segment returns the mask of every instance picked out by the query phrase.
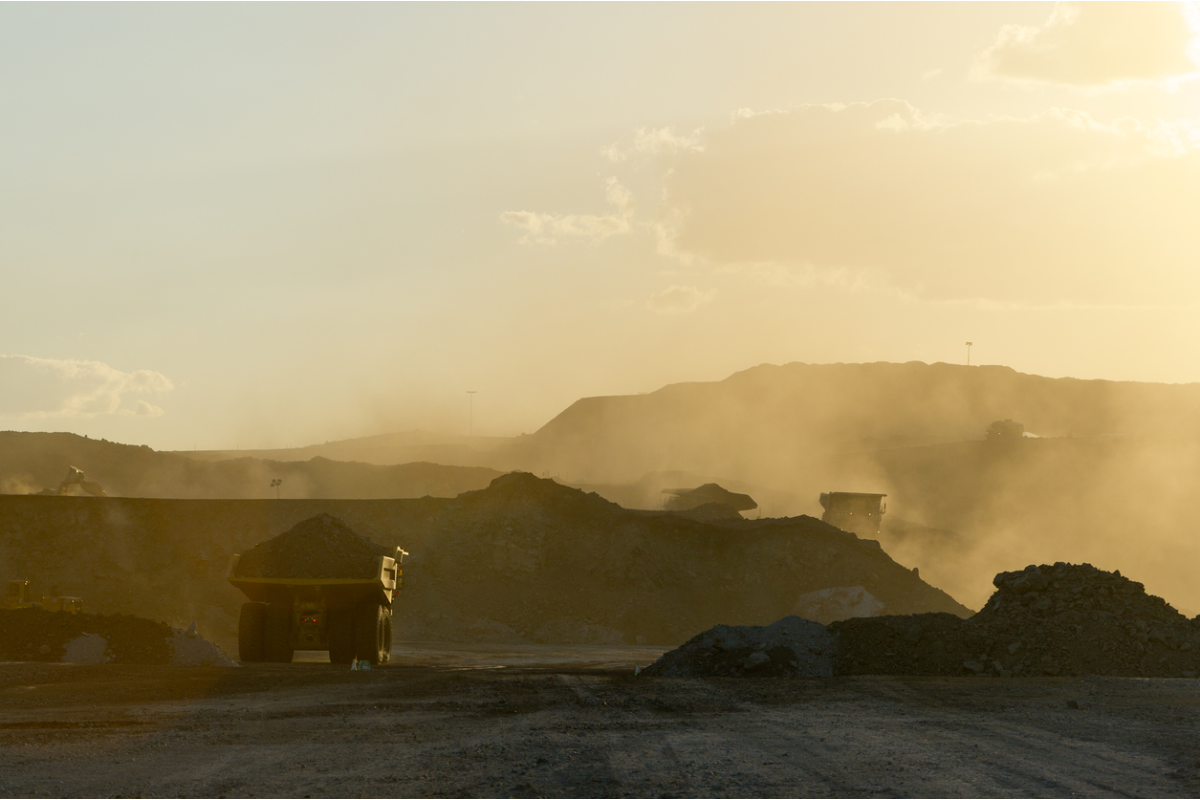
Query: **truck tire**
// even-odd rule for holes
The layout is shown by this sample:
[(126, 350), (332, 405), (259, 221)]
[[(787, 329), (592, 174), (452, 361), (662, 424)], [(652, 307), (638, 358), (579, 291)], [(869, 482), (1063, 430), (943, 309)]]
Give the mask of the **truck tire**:
[(266, 661), (277, 663), (289, 663), (293, 660), (294, 651), (292, 645), (292, 608), (290, 604), (271, 603), (266, 606), (266, 621), (264, 641), (264, 655)]
[(390, 662), (390, 654), (392, 646), (393, 627), (391, 610), (385, 610), (384, 618), (383, 622), (384, 626), (384, 648), (382, 656), (382, 663), (386, 663)]
[(384, 652), (384, 627), (385, 609), (377, 604), (369, 603), (357, 606), (355, 610), (354, 630), (355, 638), (355, 654), (360, 661), (366, 660), (373, 665), (383, 664)]
[(264, 660), (264, 638), (267, 608), (266, 604), (257, 602), (247, 602), (242, 605), (240, 613), (238, 632), (238, 649), (239, 661), (249, 663), (260, 662)]
[(347, 665), (351, 663), (355, 657), (354, 616), (347, 609), (337, 608), (327, 611), (327, 629), (329, 649), (329, 658), (331, 663)]

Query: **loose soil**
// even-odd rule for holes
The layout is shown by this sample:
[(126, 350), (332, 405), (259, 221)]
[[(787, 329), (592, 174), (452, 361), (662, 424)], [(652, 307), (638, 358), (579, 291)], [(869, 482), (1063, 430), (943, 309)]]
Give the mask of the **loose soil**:
[(235, 575), (250, 578), (349, 579), (354, 578), (370, 578), (376, 575), (379, 557), (391, 554), (393, 550), (375, 543), (359, 535), (343, 522), (327, 514), (322, 514), (301, 522), (278, 536), (254, 546), (240, 557)]
[(780, 676), (831, 677), (835, 640), (822, 624), (790, 615), (768, 626), (717, 626), (694, 637), (681, 646), (667, 653), (646, 670), (646, 676), (686, 677), (691, 676)]
[(1196, 796), (1200, 791), (1194, 732), (1200, 727), (1200, 681), (1107, 678), (970, 679), (966, 678), (705, 679), (633, 677), (632, 666), (600, 670), (548, 663), (520, 668), (475, 669), (389, 666), (361, 674), (325, 664), (259, 665), (238, 669), (0, 663), (0, 797), (215, 796), (710, 797), (929, 797)]
[(1160, 598), (1146, 593), (1143, 585), (1114, 572), (1103, 571), (1090, 566), (1059, 563), (997, 574), (994, 582), (997, 589), (983, 610), (965, 621), (949, 614), (924, 614), (848, 620), (832, 624), (829, 629), (838, 639), (835, 673), (844, 675), (871, 674), (934, 675), (990, 674), (995, 675), (1118, 675), (1152, 677), (1194, 677), (1200, 673), (1200, 619), (1189, 620)]

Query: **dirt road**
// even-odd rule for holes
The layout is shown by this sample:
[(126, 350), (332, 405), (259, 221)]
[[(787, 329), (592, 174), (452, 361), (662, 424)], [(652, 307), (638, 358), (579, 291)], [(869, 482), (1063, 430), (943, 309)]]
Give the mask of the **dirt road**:
[(650, 679), (634, 676), (626, 661), (639, 652), (458, 652), (452, 646), (423, 646), (396, 654), (400, 664), (361, 674), (315, 662), (236, 669), (0, 664), (0, 795), (7, 796), (991, 796), (1195, 796), (1200, 790), (1200, 681), (1120, 679)]

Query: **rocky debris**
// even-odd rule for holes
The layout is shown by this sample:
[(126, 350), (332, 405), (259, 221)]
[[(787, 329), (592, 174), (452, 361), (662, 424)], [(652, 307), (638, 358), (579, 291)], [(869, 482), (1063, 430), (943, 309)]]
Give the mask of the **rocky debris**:
[(327, 514), (320, 514), (297, 524), (289, 530), (271, 539), (256, 545), (241, 556), (236, 571), (238, 577), (327, 579), (372, 578), (375, 574), (379, 557), (391, 554), (393, 550), (377, 544), (355, 532), (342, 521)]
[(788, 616), (768, 626), (736, 626), (718, 625), (694, 637), (681, 646), (667, 653), (644, 671), (645, 675), (671, 677), (716, 676), (775, 676), (832, 677), (834, 641), (824, 625), (795, 616)]
[(830, 632), (838, 638), (834, 670), (837, 675), (860, 675), (864, 674), (947, 675), (973, 674), (963, 672), (964, 659), (975, 659), (980, 647), (964, 642), (965, 622), (957, 616), (943, 613), (917, 614), (848, 619), (830, 624)]
[(1142, 584), (1086, 564), (1074, 565), (1061, 562), (997, 574), (994, 583), (997, 589), (983, 610), (965, 621), (942, 613), (846, 620), (829, 626), (838, 641), (836, 674), (983, 675), (1017, 676), (1038, 675), (1110, 675), (1160, 677), (1194, 677), (1200, 673), (1200, 618), (1190, 621), (1160, 598), (1146, 593)]
[(98, 634), (84, 633), (66, 644), (61, 661), (65, 663), (96, 664), (105, 663), (108, 646), (107, 640)]
[(827, 624), (840, 620), (852, 618), (878, 616), (886, 606), (861, 586), (850, 586), (825, 589), (803, 594), (797, 600), (795, 613), (803, 618)]
[(241, 666), (217, 646), (198, 635), (194, 621), (186, 630), (174, 629), (170, 640), (171, 654), (171, 664), (175, 666), (205, 666), (236, 667)]
[(200, 637), (193, 627), (190, 632), (172, 628), (163, 623), (128, 615), (73, 614), (35, 609), (0, 609), (0, 661), (39, 661), (46, 662), (237, 666), (230, 658), (214, 645)]

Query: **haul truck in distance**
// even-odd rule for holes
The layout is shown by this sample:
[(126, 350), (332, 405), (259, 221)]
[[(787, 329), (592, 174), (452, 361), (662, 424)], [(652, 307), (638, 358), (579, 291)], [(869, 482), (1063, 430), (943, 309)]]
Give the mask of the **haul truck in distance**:
[(369, 578), (336, 579), (326, 578), (266, 578), (238, 576), (237, 571), (240, 555), (233, 554), (226, 578), (249, 598), (240, 611), (238, 641), (240, 661), (290, 663), (296, 650), (328, 650), (331, 663), (348, 665), (355, 659), (377, 665), (385, 663), (390, 659), (393, 603), (402, 586), (401, 564), (406, 552), (397, 546), (392, 556), (379, 556), (374, 575)]

